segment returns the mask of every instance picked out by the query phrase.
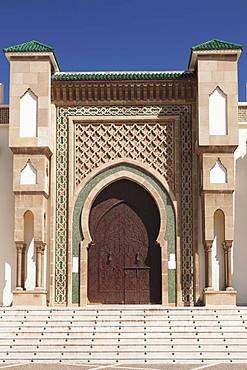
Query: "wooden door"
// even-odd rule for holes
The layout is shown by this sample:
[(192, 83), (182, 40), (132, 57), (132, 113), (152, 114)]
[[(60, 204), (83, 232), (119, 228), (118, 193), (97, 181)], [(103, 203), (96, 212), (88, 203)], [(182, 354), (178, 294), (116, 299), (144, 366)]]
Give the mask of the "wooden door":
[(89, 248), (88, 257), (88, 297), (90, 302), (99, 303), (159, 303), (161, 299), (161, 276), (153, 273), (155, 269), (160, 272), (160, 249), (155, 242), (159, 225), (159, 213), (151, 197), (141, 187), (126, 180), (121, 180), (111, 185), (102, 192), (95, 201), (90, 214), (90, 229), (94, 244)]
[(149, 241), (147, 229), (139, 215), (127, 204), (125, 208), (124, 227), (123, 232), (124, 236), (125, 258), (124, 268), (125, 288), (125, 303), (135, 304), (136, 303), (150, 303), (150, 268), (146, 264), (146, 259), (149, 245)]

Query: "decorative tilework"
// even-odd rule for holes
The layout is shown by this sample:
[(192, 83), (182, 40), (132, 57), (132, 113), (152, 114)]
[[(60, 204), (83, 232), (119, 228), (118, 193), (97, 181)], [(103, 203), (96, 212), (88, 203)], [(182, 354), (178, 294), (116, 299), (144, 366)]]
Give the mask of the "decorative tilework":
[(108, 163), (112, 160), (122, 158), (128, 158), (146, 164), (155, 170), (164, 177), (174, 192), (174, 187), (176, 170), (175, 157), (176, 144), (175, 139), (175, 125), (173, 121), (156, 122), (154, 119), (154, 122), (127, 122), (119, 123), (109, 122), (101, 123), (81, 124), (81, 122), (75, 123), (75, 182), (77, 187), (91, 171), (99, 167), (100, 165)]
[[(56, 278), (55, 299), (56, 303), (66, 303), (66, 266), (67, 262), (66, 258), (67, 254), (67, 213), (68, 201), (67, 197), (68, 191), (67, 187), (68, 181), (68, 170), (67, 166), (68, 146), (67, 142), (68, 134), (68, 116), (100, 116), (105, 115), (110, 117), (113, 116), (154, 115), (163, 116), (176, 115), (180, 116), (180, 122), (182, 130), (182, 140), (181, 181), (181, 191), (182, 195), (181, 200), (181, 228), (182, 262), (183, 292), (183, 299), (185, 304), (189, 304), (193, 299), (193, 246), (192, 242), (193, 238), (192, 207), (193, 209), (192, 198), (192, 142), (191, 105), (165, 105), (163, 106), (123, 106), (97, 107), (99, 106), (83, 107), (79, 106), (73, 107), (60, 107), (57, 111), (57, 165), (56, 169), (57, 175), (56, 230), (56, 269), (55, 274)], [(78, 209), (74, 211), (80, 214), (81, 210)]]

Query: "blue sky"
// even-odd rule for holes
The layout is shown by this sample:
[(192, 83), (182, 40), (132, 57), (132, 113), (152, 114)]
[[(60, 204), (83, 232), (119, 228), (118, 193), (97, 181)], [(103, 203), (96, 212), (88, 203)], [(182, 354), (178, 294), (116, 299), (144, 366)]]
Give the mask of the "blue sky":
[[(245, 84), (247, 80), (247, 0), (191, 0), (187, 1), (179, 0), (124, 0), (73, 0), (69, 1), (61, 0), (2, 0), (0, 8), (0, 48), (34, 39), (54, 46), (62, 71), (121, 70), (182, 70), (187, 68), (191, 46), (213, 38), (217, 38), (242, 44), (246, 48), (240, 60), (239, 67), (239, 100), (245, 100)], [(5, 101), (8, 102), (8, 82), (9, 66), (3, 53), (0, 53), (0, 81), (6, 86)]]

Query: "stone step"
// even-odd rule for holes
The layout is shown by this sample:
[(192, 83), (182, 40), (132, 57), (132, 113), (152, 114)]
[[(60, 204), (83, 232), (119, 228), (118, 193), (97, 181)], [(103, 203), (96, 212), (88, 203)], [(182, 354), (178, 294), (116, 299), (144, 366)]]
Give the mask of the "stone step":
[(167, 321), (160, 321), (152, 320), (148, 321), (144, 320), (136, 321), (126, 321), (122, 320), (116, 321), (105, 321), (93, 320), (89, 322), (85, 321), (74, 320), (65, 322), (61, 321), (48, 320), (46, 321), (34, 321), (24, 320), (26, 321), (14, 322), (8, 322), (8, 326), (6, 322), (0, 322), (0, 331), (5, 331), (7, 328), (11, 330), (19, 330), (19, 328), (57, 328), (57, 327), (66, 329), (71, 328), (91, 328), (95, 327), (100, 328), (107, 327), (118, 328), (122, 327), (127, 328), (137, 327), (144, 328), (144, 327), (153, 328), (158, 327), (163, 329), (172, 327), (174, 328), (178, 327), (189, 328), (194, 329), (195, 327), (200, 328), (206, 327), (210, 328), (217, 328), (221, 327), (228, 328), (245, 328), (247, 325), (247, 320), (226, 321), (220, 320), (210, 321), (206, 322), (201, 320), (201, 321), (193, 320), (195, 321), (184, 321), (180, 322), (171, 320)]
[[(52, 344), (52, 350), (57, 351), (78, 351), (87, 352), (96, 351), (98, 352), (103, 351), (113, 352), (111, 353), (126, 351), (132, 352), (139, 351), (137, 352), (144, 351), (158, 352), (165, 351), (163, 352), (169, 351), (173, 352), (174, 351), (196, 351), (211, 352), (209, 351), (218, 352), (223, 352), (227, 353), (232, 351), (234, 352), (238, 351), (240, 352), (247, 351), (247, 343), (244, 345), (237, 344), (233, 345), (227, 345), (224, 343), (215, 345), (203, 344), (170, 344), (144, 344), (146, 343), (140, 344), (130, 342), (125, 344), (120, 343), (110, 344), (73, 344), (66, 344), (62, 345), (56, 343)], [(28, 345), (28, 351), (26, 345), (21, 344), (1, 345), (0, 343), (0, 353), (11, 352), (35, 352), (39, 349), (39, 352), (49, 352), (51, 349), (51, 345), (46, 344)]]
[(75, 361), (73, 358), (59, 359), (34, 359), (30, 359), (26, 360), (18, 359), (12, 360), (0, 359), (0, 363), (2, 363), (7, 366), (12, 365), (12, 366), (17, 364), (21, 366), (28, 363), (38, 365), (40, 368), (44, 363), (50, 365), (54, 364), (69, 365), (73, 364), (80, 365), (106, 366), (113, 367), (113, 362), (117, 365), (124, 365), (129, 367), (135, 363), (135, 365), (146, 365), (174, 364), (178, 365), (180, 364), (187, 365), (191, 366), (192, 364), (199, 365), (209, 364), (214, 365), (219, 363), (217, 362), (222, 362), (226, 364), (246, 364), (246, 359), (239, 360), (226, 358), (222, 358), (218, 360), (214, 358), (209, 358), (205, 359), (203, 358), (195, 359), (181, 358), (171, 359), (162, 357), (154, 359), (153, 358), (135, 359), (134, 363), (132, 358), (129, 360), (125, 358), (120, 360), (118, 359), (111, 360), (107, 359), (89, 359), (87, 358), (83, 360), (81, 359)]
[(198, 335), (204, 333), (212, 334), (221, 333), (240, 333), (238, 335), (247, 334), (247, 327), (240, 327), (231, 326), (227, 327), (217, 326), (212, 327), (195, 325), (194, 327), (178, 326), (163, 327), (161, 326), (144, 326), (146, 327), (138, 326), (112, 326), (97, 326), (93, 327), (79, 326), (66, 326), (62, 327), (54, 326), (38, 326), (34, 327), (30, 326), (14, 328), (6, 327), (2, 327), (0, 332), (0, 336), (9, 336), (17, 334), (45, 333), (50, 334), (55, 333), (59, 334), (64, 332), (70, 335), (75, 333), (82, 334), (97, 334), (101, 333), (104, 334), (115, 333), (119, 334), (126, 333), (134, 333), (142, 335), (151, 333), (156, 334), (169, 334), (171, 333), (175, 335), (179, 333), (189, 333), (191, 334), (198, 333)]
[(137, 316), (143, 315), (156, 316), (178, 316), (185, 317), (189, 316), (196, 315), (204, 317), (208, 316), (209, 317), (216, 315), (232, 316), (239, 315), (247, 315), (247, 310), (209, 310), (189, 310), (185, 311), (165, 310), (153, 311), (155, 310), (135, 310), (137, 311), (129, 310), (117, 310), (113, 311), (91, 310), (76, 310), (60, 311), (49, 310), (40, 311), (30, 310), (24, 310), (20, 311), (10, 310), (5, 311), (0, 309), (0, 317), (2, 315), (15, 317), (25, 315), (44, 317), (49, 315), (65, 317), (74, 315), (83, 316), (96, 316), (96, 315), (113, 317), (118, 315)]
[(32, 362), (64, 362), (75, 361), (95, 364), (130, 363), (209, 363), (214, 361), (235, 362), (247, 361), (247, 309), (221, 308), (166, 308), (159, 306), (119, 306), (93, 306), (76, 309), (48, 309), (28, 309), (0, 309), (0, 364), (23, 361)]
[(206, 332), (198, 333), (197, 332), (193, 333), (145, 333), (139, 334), (141, 333), (63, 333), (65, 332), (43, 333), (38, 332), (34, 333), (17, 333), (14, 335), (9, 335), (7, 332), (5, 335), (1, 334), (0, 340), (4, 339), (5, 340), (12, 338), (34, 338), (45, 339), (49, 338), (52, 339), (56, 338), (65, 339), (72, 339), (76, 338), (93, 339), (101, 338), (106, 340), (116, 338), (114, 339), (135, 338), (140, 338), (141, 336), (145, 339), (152, 338), (169, 338), (173, 339), (179, 338), (183, 338), (188, 341), (192, 338), (196, 339), (199, 338), (211, 338), (212, 341), (218, 338), (224, 338), (227, 340), (230, 338), (238, 339), (240, 336), (246, 339), (247, 337), (246, 333), (243, 335), (238, 332), (220, 333), (212, 333), (210, 334)]
[[(187, 345), (186, 337), (177, 338), (173, 337), (161, 338), (154, 338), (156, 337), (147, 338), (143, 336), (142, 338), (138, 337), (132, 337), (98, 338), (86, 338), (74, 337), (58, 338), (60, 337), (52, 338), (43, 338), (37, 337), (33, 338), (27, 337), (18, 337), (7, 339), (9, 338), (0, 338), (0, 346), (7, 345), (7, 346), (12, 345), (47, 345), (51, 346), (55, 345), (69, 345), (73, 346), (84, 345), (105, 345), (106, 341), (110, 345), (152, 345)], [(233, 345), (231, 346), (247, 345), (247, 338), (226, 338), (222, 337), (217, 338), (213, 338), (214, 345)], [(190, 337), (189, 345), (212, 345), (212, 337), (204, 338)]]
[(158, 322), (164, 324), (171, 323), (175, 324), (180, 325), (185, 322), (189, 324), (193, 324), (194, 322), (203, 323), (207, 322), (212, 325), (216, 324), (220, 322), (224, 324), (234, 323), (235, 324), (239, 324), (247, 322), (247, 314), (244, 318), (241, 314), (241, 317), (230, 317), (220, 316), (209, 318), (204, 318), (196, 316), (186, 318), (186, 321), (184, 318), (168, 317), (162, 317), (154, 318), (153, 316), (145, 317), (147, 316), (137, 317), (122, 317), (124, 316), (115, 317), (109, 318), (111, 317), (75, 317), (75, 316), (63, 318), (61, 317), (55, 318), (50, 316), (46, 317), (27, 317), (13, 318), (15, 317), (7, 318), (4, 316), (0, 318), (0, 327), (6, 325), (6, 318), (9, 325), (13, 326), (14, 324), (31, 323), (35, 325), (37, 323), (54, 323), (58, 325), (69, 323), (80, 323), (84, 324), (105, 323), (111, 322), (112, 324), (119, 323), (130, 323), (135, 322), (145, 324), (143, 323), (153, 324)]
[(121, 361), (125, 359), (130, 360), (135, 364), (135, 360), (142, 359), (161, 359), (162, 361), (165, 359), (170, 359), (170, 360), (183, 358), (184, 359), (206, 359), (206, 358), (218, 360), (226, 360), (229, 358), (237, 360), (247, 360), (247, 355), (246, 351), (232, 351), (226, 353), (222, 351), (208, 351), (194, 350), (193, 352), (185, 351), (176, 351), (172, 352), (171, 350), (163, 351), (143, 351), (145, 350), (131, 352), (127, 351), (116, 352), (108, 351), (81, 351), (58, 351), (51, 349), (48, 351), (42, 351), (40, 350), (35, 352), (29, 351), (16, 351), (0, 352), (0, 361), (6, 358), (10, 360), (25, 360), (34, 359), (38, 360), (55, 359), (62, 358), (60, 359), (84, 360), (93, 359), (95, 360), (106, 359), (111, 361), (115, 359)]

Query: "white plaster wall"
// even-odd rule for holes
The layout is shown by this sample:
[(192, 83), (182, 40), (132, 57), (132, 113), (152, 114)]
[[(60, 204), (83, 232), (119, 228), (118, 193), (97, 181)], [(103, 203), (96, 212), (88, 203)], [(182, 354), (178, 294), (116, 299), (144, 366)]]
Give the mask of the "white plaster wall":
[(225, 231), (225, 220), (223, 212), (217, 209), (214, 216), (214, 238), (212, 248), (212, 287), (216, 290), (224, 290), (224, 251), (222, 245), (224, 239)]
[(246, 149), (247, 129), (247, 125), (243, 125), (239, 124), (239, 146), (235, 152), (235, 177), (236, 175), (235, 183), (234, 206), (234, 234), (233, 257), (233, 274), (232, 278), (233, 282), (233, 286), (237, 291), (237, 304), (242, 305), (247, 305), (247, 158)]
[(218, 88), (214, 90), (214, 91), (209, 97), (209, 134), (212, 135), (226, 135), (227, 133), (227, 125), (226, 104), (226, 97), (224, 93)]
[(0, 305), (9, 306), (12, 302), (12, 295), (11, 291), (15, 288), (15, 280), (16, 258), (14, 239), (14, 196), (12, 191), (13, 181), (13, 161), (12, 154), (8, 147), (9, 140), (8, 137), (8, 125), (0, 125), (0, 205), (1, 203), (0, 212)]
[(31, 290), (35, 289), (36, 275), (36, 258), (34, 244), (34, 219), (33, 214), (29, 211), (25, 213), (24, 220), (24, 241), (26, 244), (26, 273), (24, 287), (25, 285), (26, 290)]

